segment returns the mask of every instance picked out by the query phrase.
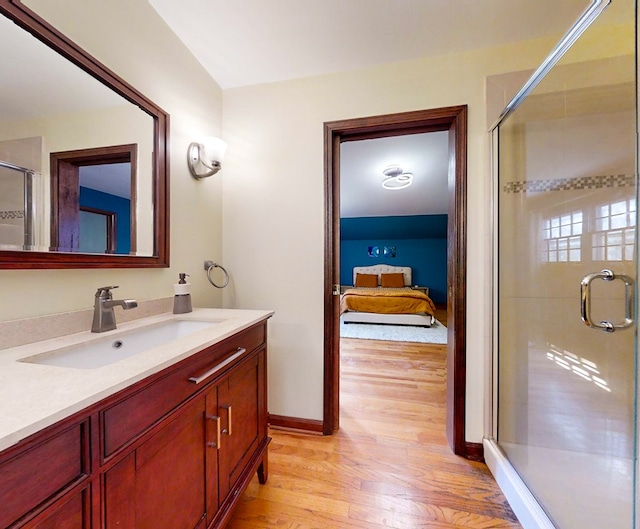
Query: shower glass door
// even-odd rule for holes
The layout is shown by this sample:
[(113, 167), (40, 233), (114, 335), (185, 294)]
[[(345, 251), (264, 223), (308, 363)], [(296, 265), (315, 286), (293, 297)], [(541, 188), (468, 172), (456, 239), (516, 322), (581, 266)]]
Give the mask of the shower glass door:
[(7, 249), (26, 249), (32, 247), (35, 243), (35, 213), (36, 207), (35, 203), (34, 186), (37, 174), (33, 171), (0, 160), (0, 247)]
[(497, 444), (558, 529), (631, 529), (634, 525), (636, 352), (637, 182), (636, 170), (637, 144), (635, 1), (613, 0), (552, 68), (550, 62), (538, 83), (533, 83), (505, 113), (493, 133), (498, 145), (497, 210), (497, 303)]

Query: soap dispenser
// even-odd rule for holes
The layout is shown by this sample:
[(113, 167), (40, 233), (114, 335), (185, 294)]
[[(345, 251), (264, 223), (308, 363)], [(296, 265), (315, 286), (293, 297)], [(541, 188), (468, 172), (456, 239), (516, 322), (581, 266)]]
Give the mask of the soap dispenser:
[(192, 312), (192, 307), (190, 291), (191, 284), (186, 282), (186, 278), (189, 274), (181, 273), (179, 275), (179, 282), (174, 285), (174, 301), (173, 314), (180, 314)]

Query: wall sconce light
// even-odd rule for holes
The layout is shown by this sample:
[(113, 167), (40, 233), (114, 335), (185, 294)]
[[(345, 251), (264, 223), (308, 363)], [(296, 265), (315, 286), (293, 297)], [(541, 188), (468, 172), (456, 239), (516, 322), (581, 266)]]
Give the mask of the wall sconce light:
[(201, 142), (194, 142), (189, 145), (187, 155), (188, 167), (193, 177), (199, 180), (216, 174), (221, 168), (221, 164), (228, 145), (222, 140), (215, 137), (204, 137)]

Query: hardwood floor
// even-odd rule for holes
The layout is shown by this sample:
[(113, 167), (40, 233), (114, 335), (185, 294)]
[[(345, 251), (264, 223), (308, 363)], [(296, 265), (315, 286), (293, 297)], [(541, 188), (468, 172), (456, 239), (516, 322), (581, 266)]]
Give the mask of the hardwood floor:
[(341, 428), (335, 435), (326, 437), (272, 430), (273, 441), (270, 448), (270, 475), (267, 485), (260, 485), (254, 479), (241, 501), (227, 529), (304, 528), (331, 529), (354, 528), (521, 528), (485, 465), (452, 455), (445, 438), (445, 368), (446, 346), (348, 339), (342, 339), (341, 346)]

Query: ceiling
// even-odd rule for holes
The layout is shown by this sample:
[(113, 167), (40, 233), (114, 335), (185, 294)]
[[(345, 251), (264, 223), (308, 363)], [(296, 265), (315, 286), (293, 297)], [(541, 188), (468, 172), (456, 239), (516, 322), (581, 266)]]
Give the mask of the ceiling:
[(123, 105), (125, 100), (66, 59), (4, 16), (0, 16), (0, 26), (1, 44), (3, 52), (0, 56), (1, 85), (0, 112), (1, 119), (6, 122), (33, 119), (84, 111), (88, 109), (107, 108)]
[(81, 166), (79, 170), (80, 186), (85, 187), (120, 197), (127, 199), (131, 199), (131, 162), (115, 163), (85, 166)]
[[(347, 142), (341, 143), (340, 156), (340, 195), (341, 217), (359, 217), (443, 214), (447, 214), (448, 131), (436, 132)], [(383, 170), (390, 165), (400, 165), (404, 171), (414, 174), (413, 183), (407, 188), (395, 190), (387, 190), (382, 187)]]
[[(148, 0), (158, 13), (222, 88), (226, 89), (371, 67), (377, 65), (500, 45), (543, 36), (563, 34), (589, 4), (589, 0), (235, 0)], [(439, 214), (447, 211), (447, 133), (432, 133), (345, 143), (341, 144), (341, 217)], [(390, 164), (398, 164), (414, 174), (414, 184), (404, 190), (388, 191), (382, 188), (382, 170)]]
[(543, 36), (563, 34), (589, 4), (588, 0), (269, 0), (149, 0), (151, 4), (223, 89), (357, 69), (383, 64), (494, 46)]

